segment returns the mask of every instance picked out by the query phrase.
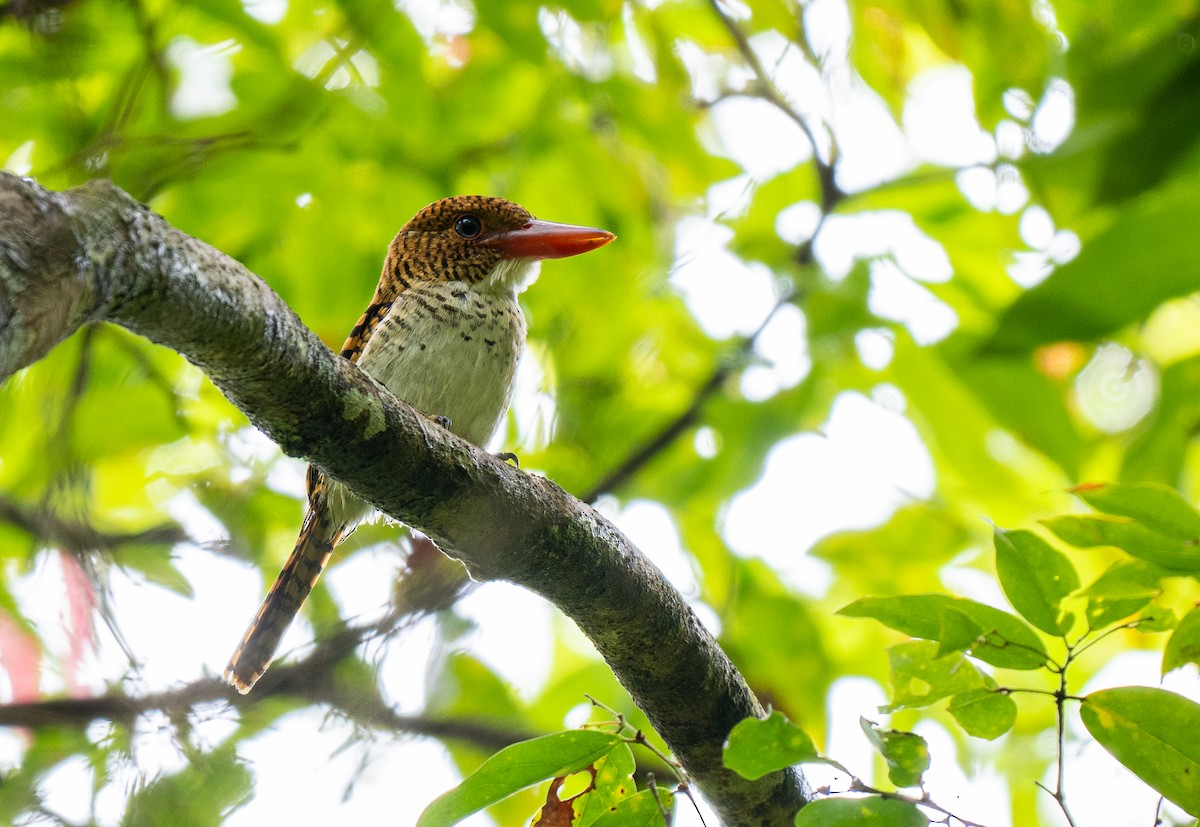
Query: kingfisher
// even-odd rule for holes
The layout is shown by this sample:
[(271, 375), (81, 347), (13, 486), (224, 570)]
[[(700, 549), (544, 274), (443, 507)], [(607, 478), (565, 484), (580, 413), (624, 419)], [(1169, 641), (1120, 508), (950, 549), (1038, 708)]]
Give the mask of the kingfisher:
[[(507, 412), (526, 335), (526, 326), (517, 295), (537, 277), (542, 260), (574, 256), (605, 246), (616, 237), (605, 230), (539, 220), (519, 204), (491, 196), (455, 196), (437, 201), (420, 210), (392, 239), (372, 301), (352, 329), (340, 352), (403, 400), (477, 446), (486, 446)], [(308, 505), (294, 548), (224, 671), (224, 679), (240, 693), (247, 693), (268, 668), (281, 639), (315, 585), (336, 546), (374, 513), (374, 508), (310, 464), (306, 478)]]

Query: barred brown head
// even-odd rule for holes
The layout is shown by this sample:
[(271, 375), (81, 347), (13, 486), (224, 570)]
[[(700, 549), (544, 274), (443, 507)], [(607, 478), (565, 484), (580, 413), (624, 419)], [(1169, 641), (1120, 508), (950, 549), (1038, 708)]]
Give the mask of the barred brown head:
[(462, 281), (474, 284), (486, 279), (504, 257), (504, 251), (487, 242), (506, 232), (517, 230), (533, 221), (533, 216), (523, 207), (501, 198), (485, 196), (454, 196), (429, 204), (404, 226), (392, 241), (384, 268), (385, 277), (391, 275), (405, 286), (418, 281)]
[(522, 206), (500, 198), (485, 196), (455, 196), (429, 204), (405, 225), (392, 241), (384, 267), (377, 299), (388, 298), (385, 293), (404, 289), (418, 281), (461, 281), (476, 285), (489, 277), (505, 259), (537, 260), (573, 256), (605, 245), (616, 237), (608, 231), (537, 220)]

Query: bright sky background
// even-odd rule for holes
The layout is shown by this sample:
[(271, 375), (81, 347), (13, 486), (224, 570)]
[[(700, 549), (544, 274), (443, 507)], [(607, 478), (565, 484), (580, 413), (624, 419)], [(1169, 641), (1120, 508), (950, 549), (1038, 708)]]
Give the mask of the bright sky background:
[[(833, 530), (880, 525), (900, 504), (929, 497), (936, 487), (933, 462), (905, 414), (905, 400), (896, 388), (881, 385), (870, 394), (844, 393), (821, 428), (783, 441), (770, 453), (759, 481), (730, 501), (720, 528), (736, 553), (763, 558), (800, 591), (818, 596), (829, 586), (830, 572), (804, 552)], [(1030, 249), (1014, 262), (1013, 279), (1030, 285), (1078, 251), (1078, 240), (1029, 201), (1019, 176), (985, 166), (1026, 151), (1016, 120), (988, 135), (975, 123), (970, 74), (955, 65), (928, 70), (914, 82), (900, 132), (881, 101), (834, 60), (835, 106), (814, 72), (776, 36), (755, 39), (782, 90), (805, 111), (832, 121), (842, 157), (839, 183), (850, 190), (871, 185), (923, 161), (960, 166), (959, 186), (976, 208), (1021, 214), (1021, 231)], [(229, 825), (375, 823), (384, 807), (390, 824), (411, 824), (431, 798), (458, 780), (441, 746), (430, 740), (384, 738), (341, 751), (353, 734), (348, 726), (306, 709), (282, 727), (248, 741), (241, 750), (257, 777), (256, 798), (228, 821)], [(725, 249), (732, 233), (713, 219), (737, 211), (748, 188), (805, 160), (810, 153), (801, 130), (763, 101), (737, 98), (712, 107), (712, 138), (747, 174), (712, 188), (706, 213), (681, 220), (671, 281), (709, 336), (755, 331), (777, 301), (775, 279), (763, 266), (742, 263)], [(248, 566), (195, 549), (177, 557), (180, 568), (197, 589), (191, 601), (113, 571), (113, 599), (131, 647), (144, 661), (135, 690), (154, 691), (220, 671), (261, 597), (263, 586)], [(945, 252), (900, 212), (830, 217), (814, 249), (827, 274), (842, 278), (856, 260), (891, 250), (897, 263), (873, 266), (871, 309), (905, 324), (918, 342), (934, 343), (955, 329), (956, 315), (921, 285), (953, 277)], [(486, 584), (458, 606), (479, 625), (462, 643), (529, 697), (548, 676), (553, 634), (566, 625), (538, 598), (508, 584)], [(1071, 805), (1079, 823), (1109, 827), (1150, 824), (1157, 797), (1094, 744), (1068, 763)], [(992, 827), (1010, 827), (1004, 779), (983, 767), (968, 780), (957, 767), (953, 738), (935, 723), (920, 724), (934, 760), (928, 787), (934, 799)], [(234, 104), (228, 61), (237, 44), (199, 44), (181, 37), (168, 52), (184, 78), (172, 104), (182, 117), (225, 111)], [(1147, 411), (1158, 389), (1153, 375), (1127, 382), (1125, 352), (1112, 346), (1100, 352), (1080, 379), (1097, 389), (1080, 394), (1097, 424), (1126, 428)], [(746, 372), (741, 390), (760, 400), (801, 381), (809, 369), (803, 312), (791, 305), (777, 313), (757, 343), (764, 364)], [(690, 563), (667, 510), (652, 502), (620, 503), (610, 497), (600, 507), (693, 600), (698, 592)], [(858, 727), (859, 715), (878, 720), (885, 690), (866, 679), (842, 679), (830, 693), (830, 738), (825, 751), (868, 780), (874, 776), (873, 752)], [(323, 580), (348, 615), (370, 614), (386, 604), (396, 560), (385, 550), (356, 554)], [(102, 825), (116, 824), (124, 795), (140, 774), (171, 771), (182, 765), (165, 721), (142, 721), (133, 765), (117, 772), (91, 815)], [(406, 632), (401, 645), (388, 646), (381, 665), (382, 686), (402, 712), (422, 709), (426, 664), (435, 643), (433, 624), (425, 622)], [(54, 651), (65, 651), (61, 574), (49, 556), (38, 570), (16, 579), (15, 591)], [(1070, 90), (1061, 85), (1037, 103), (1016, 95), (1006, 102), (1015, 119), (1030, 119), (1040, 145), (1053, 146), (1065, 139), (1073, 122)], [(88, 819), (90, 773), (74, 758), (46, 778), (50, 804), (68, 820)], [(818, 53), (839, 55), (850, 28), (843, 0), (813, 0), (806, 18)], [(464, 6), (440, 0), (403, 1), (425, 36), (469, 31), (473, 16)], [(1157, 660), (1150, 653), (1131, 653), (1115, 660), (1087, 689), (1126, 684), (1159, 685)], [(527, 362), (514, 410), (525, 419), (548, 414), (535, 359)], [(586, 38), (559, 18), (547, 14), (542, 23), (569, 60), (587, 62)], [(779, 218), (779, 235), (795, 243), (811, 234), (817, 219), (816, 207), (800, 205)], [(219, 528), (185, 497), (176, 497), (171, 509), (197, 537), (220, 541)], [(869, 367), (885, 367), (892, 353), (886, 332), (861, 334), (860, 356)], [(965, 570), (945, 576), (973, 598), (998, 603), (995, 583)], [(103, 638), (93, 685), (126, 669), (121, 651), (111, 638)], [(303, 464), (282, 457), (271, 484), (292, 494), (303, 491)], [(232, 731), (235, 720), (217, 706), (196, 731), (215, 745)], [(691, 54), (697, 93), (714, 92), (717, 67)], [(248, 458), (277, 456), (276, 446), (249, 430), (240, 443)], [(247, 0), (249, 11), (269, 23), (281, 16), (288, 0)], [(1200, 684), (1193, 673), (1175, 672), (1163, 686), (1200, 700)], [(23, 747), (19, 735), (0, 729), (0, 765), (16, 761)], [(281, 652), (303, 649), (312, 637), (303, 619), (286, 634)], [(809, 768), (814, 786), (840, 783), (830, 772)], [(361, 55), (356, 66), (369, 81), (374, 61)], [(1044, 796), (1045, 824), (1057, 824), (1050, 796)], [(47, 675), (42, 690), (62, 691), (61, 677)], [(700, 823), (684, 802), (677, 824)], [(704, 450), (719, 450), (702, 428), (696, 444)], [(701, 619), (715, 627), (715, 613), (696, 604)], [(19, 169), (29, 159), (13, 156), (6, 165)], [(725, 285), (739, 283), (736, 304)]]

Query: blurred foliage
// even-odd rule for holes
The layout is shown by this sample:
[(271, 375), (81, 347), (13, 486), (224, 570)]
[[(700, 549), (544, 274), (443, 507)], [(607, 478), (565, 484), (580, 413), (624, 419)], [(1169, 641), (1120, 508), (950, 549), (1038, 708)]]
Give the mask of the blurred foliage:
[[(1155, 605), (1190, 619), (1167, 655), (1173, 667), (1196, 663), (1194, 533), (1123, 556), (1128, 533), (1077, 543), (1085, 532), (1112, 528), (1108, 516), (1074, 515), (1068, 488), (1087, 479), (1161, 483), (1197, 500), (1200, 358), (1197, 223), (1200, 4), (1192, 0), (1031, 2), (567, 0), (544, 6), (519, 0), (8, 0), (0, 5), (0, 163), (56, 189), (104, 176), (265, 278), (327, 343), (336, 348), (370, 296), (389, 237), (423, 204), (459, 191), (505, 195), (548, 218), (609, 228), (620, 240), (601, 254), (553, 263), (524, 300), (541, 387), (521, 389), (504, 445), (571, 492), (599, 494), (605, 510), (647, 499), (669, 512), (698, 583), (689, 597), (720, 630), (722, 643), (762, 697), (825, 743), (829, 699), (841, 679), (928, 675), (944, 653), (834, 612), (865, 597), (872, 617), (907, 610), (901, 594), (978, 592), (923, 601), (946, 616), (894, 622), (892, 628), (969, 647), (1003, 592), (1042, 629), (1059, 629), (1059, 601), (1083, 601), (1090, 631)], [(119, 630), (123, 609), (103, 600), (111, 572), (190, 595), (189, 559), (234, 556), (272, 579), (295, 534), (301, 508), (297, 467), (250, 434), (247, 423), (190, 364), (118, 329), (86, 330), (0, 388), (0, 495), (48, 518), (0, 520), (0, 630), (12, 699), (31, 683), (11, 655), (17, 633), (37, 635), (43, 690), (138, 691), (138, 655), (99, 667), (34, 618), (29, 588), (58, 547), (76, 553), (96, 592), (95, 607), (73, 590), (57, 596), (62, 613), (103, 614)], [(776, 530), (769, 565), (752, 548), (735, 555), (722, 533), (731, 501), (760, 478), (772, 449), (797, 434), (820, 434), (848, 391), (911, 421), (933, 464), (933, 493), (914, 495), (884, 523), (823, 537), (811, 551), (787, 529)], [(218, 745), (188, 732), (196, 716), (237, 718), (231, 709), (175, 716), (174, 761), (139, 764), (136, 733), (122, 727), (30, 730), (0, 783), (3, 821), (28, 820), (55, 809), (50, 774), (74, 761), (86, 768), (88, 792), (131, 823), (163, 823), (160, 813), (189, 812), (194, 823), (216, 823), (256, 793), (240, 755), (262, 731), (306, 727), (294, 703), (261, 703)], [(486, 721), (523, 733), (563, 728), (589, 692), (648, 731), (648, 723), (569, 625), (556, 622), (554, 658), (542, 689), (525, 697), (460, 646), (465, 620), (444, 609), (427, 677), (430, 718)], [(956, 760), (969, 774), (984, 755), (1009, 778), (1013, 824), (1058, 823), (1053, 801), (1033, 788), (1054, 759), (1029, 744), (1056, 724), (1022, 699), (1014, 730), (992, 745), (958, 735)], [(921, 150), (916, 88), (925, 78), (957, 68), (969, 72), (978, 157)], [(764, 272), (777, 305), (739, 333), (715, 332), (674, 275), (704, 254), (722, 255), (712, 291), (733, 309)], [(972, 734), (994, 739), (1012, 726), (1012, 704), (981, 704), (1014, 661), (998, 656), (963, 677), (950, 712)], [(778, 123), (776, 143), (800, 148), (786, 168), (764, 171), (753, 151), (735, 151), (727, 122), (734, 113), (754, 113), (744, 130)], [(1126, 651), (1163, 649), (1163, 637), (1130, 630), (1102, 638), (1072, 669), (1073, 692)], [(190, 518), (216, 526), (221, 541), (171, 545), (121, 539)], [(936, 336), (885, 298), (890, 278), (954, 321)], [(1065, 555), (1086, 587), (1035, 594), (1017, 588), (1023, 566), (1060, 570)], [(340, 605), (319, 588), (308, 613), (322, 637), (371, 607)], [(874, 222), (899, 218), (945, 258), (909, 255)], [(333, 565), (396, 543), (395, 529), (364, 529)], [(456, 764), (466, 774), (497, 749), (448, 738)], [(700, 221), (716, 246), (698, 251), (675, 244), (682, 219)], [(776, 323), (798, 306), (803, 330), (782, 348), (764, 345)], [(545, 796), (529, 795), (492, 808), (502, 823), (521, 823)], [(877, 823), (918, 823), (910, 807), (868, 798)], [(111, 539), (72, 546), (48, 519), (87, 525)], [(1020, 530), (998, 575), (989, 521)], [(783, 491), (781, 527), (815, 516), (798, 494)], [(370, 665), (404, 642), (403, 633), (358, 650)], [(1055, 550), (1030, 530), (1042, 519), (1055, 535), (1087, 549)], [(363, 736), (364, 762), (384, 746)], [(906, 729), (919, 713), (895, 710)], [(211, 612), (251, 613), (223, 602)]]

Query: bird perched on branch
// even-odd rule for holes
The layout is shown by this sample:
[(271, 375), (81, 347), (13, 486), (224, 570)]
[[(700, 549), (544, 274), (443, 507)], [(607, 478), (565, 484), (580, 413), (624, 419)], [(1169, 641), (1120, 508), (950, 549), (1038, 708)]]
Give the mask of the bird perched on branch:
[[(447, 424), (451, 431), (481, 447), (488, 442), (507, 411), (527, 329), (516, 296), (536, 276), (542, 259), (562, 258), (594, 250), (611, 242), (615, 236), (605, 230), (539, 221), (520, 205), (495, 197), (459, 196), (438, 201), (422, 209), (392, 240), (373, 299), (344, 344), (341, 353), (417, 409)], [(369, 505), (310, 465), (307, 473), (308, 507), (296, 545), (226, 668), (224, 678), (241, 693), (247, 693), (266, 670), (283, 635), (314, 586), (335, 547), (373, 512)]]

